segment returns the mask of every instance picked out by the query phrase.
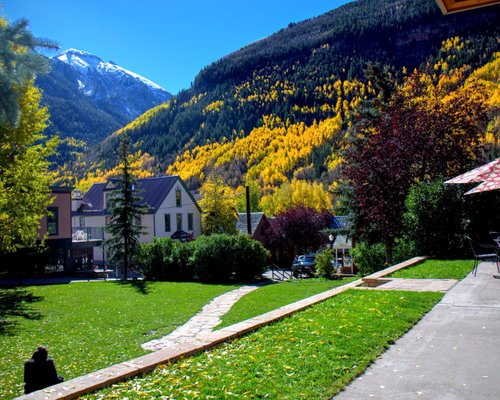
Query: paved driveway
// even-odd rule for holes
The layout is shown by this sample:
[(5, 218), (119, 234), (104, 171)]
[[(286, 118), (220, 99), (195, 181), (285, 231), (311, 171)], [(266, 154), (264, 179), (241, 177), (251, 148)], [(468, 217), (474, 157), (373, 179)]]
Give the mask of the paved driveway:
[(449, 291), (440, 303), (433, 308), (418, 324), (392, 346), (361, 376), (355, 380), (342, 392), (333, 399), (337, 400), (355, 400), (359, 399), (388, 400), (412, 399), (427, 400), (495, 400), (500, 399), (500, 280), (493, 277), (498, 274), (494, 263), (481, 263), (476, 277), (469, 275)]

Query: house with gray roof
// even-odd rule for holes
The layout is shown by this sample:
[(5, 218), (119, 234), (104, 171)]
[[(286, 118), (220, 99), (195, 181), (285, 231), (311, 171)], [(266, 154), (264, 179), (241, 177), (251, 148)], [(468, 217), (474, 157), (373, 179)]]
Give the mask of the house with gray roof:
[[(270, 228), (270, 224), (267, 218), (263, 212), (250, 212), (251, 231), (250, 235), (252, 239), (258, 240), (265, 245), (267, 244), (266, 230)], [(236, 223), (236, 229), (238, 233), (243, 234), (248, 234), (247, 213), (238, 213), (238, 220)]]
[[(140, 204), (146, 207), (147, 212), (143, 215), (141, 223), (145, 228), (145, 234), (141, 236), (140, 241), (145, 243), (151, 241), (155, 237), (172, 237), (184, 240), (193, 239), (201, 235), (201, 209), (190, 191), (179, 176), (161, 176), (159, 177), (136, 179), (135, 189), (141, 199)], [(114, 194), (118, 187), (118, 179), (111, 178), (106, 182), (94, 184), (85, 195), (81, 196), (78, 192), (74, 194), (72, 207), (73, 239), (80, 238), (84, 241), (88, 241), (89, 236), (95, 236), (96, 230), (103, 230), (111, 216), (110, 210)], [(97, 246), (93, 246), (92, 257), (88, 251), (82, 251), (82, 260), (88, 263), (91, 256), (93, 263), (100, 264), (105, 262), (105, 255), (100, 242)]]

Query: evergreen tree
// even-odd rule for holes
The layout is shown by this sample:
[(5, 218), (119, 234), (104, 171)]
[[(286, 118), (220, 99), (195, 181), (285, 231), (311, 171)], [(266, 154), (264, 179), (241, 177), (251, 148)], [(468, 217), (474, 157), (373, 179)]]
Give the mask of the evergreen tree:
[(112, 236), (106, 241), (110, 254), (110, 260), (117, 266), (121, 268), (123, 280), (126, 280), (129, 268), (133, 266), (135, 256), (139, 248), (139, 238), (144, 232), (144, 228), (141, 224), (141, 218), (145, 211), (145, 206), (140, 205), (141, 199), (138, 192), (135, 179), (131, 172), (128, 148), (128, 137), (124, 136), (120, 145), (120, 155), (121, 161), (118, 185), (113, 197), (114, 204), (111, 208), (111, 218), (106, 230)]
[(16, 127), (19, 119), (19, 115), (20, 111), (19, 106), (20, 88), (28, 81), (34, 78), (36, 74), (44, 72), (48, 70), (48, 64), (45, 58), (35, 52), (36, 49), (40, 47), (53, 49), (58, 47), (55, 43), (42, 39), (35, 38), (28, 30), (28, 20), (22, 19), (12, 24), (7, 23), (4, 18), (0, 20), (0, 122), (8, 122), (11, 126)]

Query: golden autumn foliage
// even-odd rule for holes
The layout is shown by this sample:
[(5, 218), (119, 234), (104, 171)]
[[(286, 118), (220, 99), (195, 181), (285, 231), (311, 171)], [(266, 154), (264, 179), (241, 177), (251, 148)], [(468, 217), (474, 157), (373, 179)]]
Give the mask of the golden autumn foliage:
[[(151, 167), (154, 162), (154, 158), (147, 153), (143, 153), (138, 151), (131, 156), (129, 167), (135, 178), (146, 178), (151, 177), (154, 175)], [(97, 168), (93, 171), (89, 172), (85, 177), (77, 182), (76, 187), (84, 192), (88, 191), (93, 184), (107, 181), (109, 178), (118, 176), (120, 172), (121, 164), (109, 170), (104, 170)]]
[[(261, 194), (259, 207), (273, 214), (287, 203), (279, 198), (289, 196), (288, 202), (294, 206), (291, 193), (306, 193), (305, 197), (311, 197), (314, 204), (301, 204), (318, 209), (318, 204), (332, 205), (330, 195), (326, 191), (328, 200), (316, 194), (321, 185), (312, 189), (310, 182), (319, 181), (331, 191), (338, 185), (338, 171), (343, 162), (343, 151), (350, 146), (352, 127), (360, 108), (367, 100), (377, 98), (380, 88), (370, 80), (342, 79), (337, 75), (323, 76), (321, 70), (309, 70), (308, 75), (322, 77), (309, 86), (300, 84), (294, 75), (297, 65), (286, 66), (276, 66), (253, 73), (250, 79), (214, 96), (209, 93), (199, 93), (181, 101), (176, 98), (149, 111), (130, 124), (115, 133), (117, 135), (141, 125), (166, 108), (170, 110), (195, 108), (183, 122), (175, 121), (180, 127), (195, 120), (196, 132), (182, 147), (174, 161), (167, 166), (166, 173), (179, 175), (190, 187), (198, 188), (211, 176), (220, 176), (239, 196), (246, 182), (252, 182)], [(457, 36), (444, 41), (439, 54), (440, 58), (423, 71), (408, 72), (403, 66), (402, 75), (394, 74), (392, 78), (401, 77), (401, 83), (396, 85), (399, 92), (408, 96), (408, 100), (415, 108), (424, 109), (454, 103), (468, 96), (485, 96), (491, 117), (489, 127), (478, 144), (490, 151), (498, 151), (500, 120), (500, 92), (499, 87), (500, 55), (496, 54), (491, 61), (475, 71), (468, 65), (460, 62), (461, 52), (471, 44)], [(154, 150), (150, 150), (154, 157), (145, 152), (135, 154), (136, 177), (149, 176), (155, 171), (163, 171), (173, 153), (167, 153), (165, 159)], [(105, 172), (97, 163), (87, 166), (88, 175), (76, 185), (84, 190), (93, 183), (103, 181), (116, 173), (117, 167)], [(235, 126), (234, 115), (245, 116), (258, 113), (248, 131), (240, 126)], [(418, 76), (420, 89), (416, 92), (410, 84), (412, 76)], [(215, 122), (222, 115), (227, 122), (219, 125)], [(474, 93), (475, 87), (481, 87), (481, 93)], [(141, 146), (139, 138), (133, 138), (138, 141), (137, 148)], [(457, 115), (457, 119), (466, 118), (464, 115)]]
[(163, 110), (170, 108), (170, 102), (166, 102), (159, 105), (147, 111), (136, 119), (117, 131), (113, 133), (113, 136), (117, 136), (123, 133), (133, 129), (146, 123), (157, 114)]
[(309, 182), (301, 180), (292, 179), (292, 181), (285, 183), (276, 189), (274, 193), (263, 197), (261, 201), (261, 205), (264, 212), (269, 215), (277, 215), (293, 207), (302, 206), (313, 209), (319, 212), (324, 211), (332, 210), (332, 202), (330, 194), (326, 191), (320, 183), (314, 182)]

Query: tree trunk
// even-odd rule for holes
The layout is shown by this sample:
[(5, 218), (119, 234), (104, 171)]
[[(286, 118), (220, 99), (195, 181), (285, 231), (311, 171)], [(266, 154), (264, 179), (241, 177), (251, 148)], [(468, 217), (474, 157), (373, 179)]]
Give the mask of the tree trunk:
[(124, 250), (123, 269), (123, 280), (127, 280), (128, 270), (128, 255), (129, 251), (128, 246), (128, 241), (126, 236), (124, 239)]
[(386, 260), (386, 265), (389, 266), (393, 264), (393, 256), (394, 238), (392, 237), (388, 238), (387, 238), (385, 242)]

